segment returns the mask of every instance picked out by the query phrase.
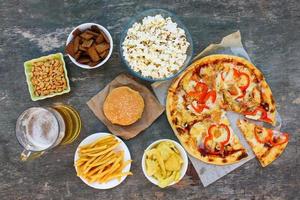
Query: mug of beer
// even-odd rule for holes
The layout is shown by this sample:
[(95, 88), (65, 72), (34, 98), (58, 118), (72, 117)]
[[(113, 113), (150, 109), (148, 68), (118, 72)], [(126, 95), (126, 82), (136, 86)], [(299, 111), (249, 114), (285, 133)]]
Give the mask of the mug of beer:
[(56, 104), (50, 107), (33, 107), (26, 110), (20, 115), (17, 121), (16, 126), (16, 137), (20, 144), (24, 149), (21, 155), (21, 160), (24, 161), (33, 159), (40, 156), (45, 152), (61, 144), (68, 144), (72, 142), (76, 139), (80, 132), (81, 126), (81, 122), (80, 117), (76, 110), (69, 106), (61, 104)]

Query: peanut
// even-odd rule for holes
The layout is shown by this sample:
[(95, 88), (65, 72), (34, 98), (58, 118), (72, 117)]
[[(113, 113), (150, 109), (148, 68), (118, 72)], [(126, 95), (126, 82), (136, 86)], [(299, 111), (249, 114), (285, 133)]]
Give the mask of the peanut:
[(33, 86), (34, 91), (34, 95), (39, 96), (43, 96), (61, 92), (66, 89), (67, 89), (67, 85), (64, 72), (63, 64), (60, 60), (56, 59), (47, 59), (43, 61), (34, 62), (32, 65), (32, 71), (31, 82)]

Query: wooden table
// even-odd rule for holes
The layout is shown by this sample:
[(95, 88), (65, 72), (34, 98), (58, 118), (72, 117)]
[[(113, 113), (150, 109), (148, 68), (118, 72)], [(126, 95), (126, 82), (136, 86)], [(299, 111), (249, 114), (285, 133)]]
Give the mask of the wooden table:
[[(299, 126), (300, 102), (300, 34), (300, 1), (264, 0), (260, 1), (236, 0), (230, 2), (209, 0), (193, 1), (184, 0), (176, 1), (116, 1), (62, 1), (58, 0), (34, 1), (2, 0), (0, 10), (1, 23), (0, 46), (0, 128), (0, 199), (157, 199), (296, 199), (300, 198)], [(194, 41), (195, 52), (199, 52), (210, 43), (218, 42), (222, 37), (239, 29), (242, 34), (244, 45), (253, 61), (263, 72), (274, 93), (280, 113), (283, 119), (283, 130), (292, 134), (290, 142), (284, 154), (270, 166), (263, 169), (255, 159), (249, 162), (205, 189), (198, 180), (192, 180), (191, 176), (186, 176), (184, 181), (174, 187), (162, 190), (151, 184), (143, 175), (140, 164), (143, 150), (153, 141), (162, 138), (175, 139), (164, 114), (155, 123), (140, 135), (126, 142), (134, 160), (132, 167), (133, 175), (115, 189), (104, 191), (96, 190), (88, 187), (76, 176), (73, 164), (74, 151), (81, 140), (93, 133), (100, 131), (107, 131), (106, 127), (99, 121), (87, 107), (86, 102), (116, 76), (126, 70), (120, 60), (119, 49), (119, 36), (130, 17), (148, 8), (164, 8), (176, 13), (182, 20), (190, 31)], [(108, 28), (114, 38), (114, 49), (112, 57), (103, 68), (92, 70), (79, 69), (66, 58), (67, 66), (72, 89), (71, 93), (50, 99), (36, 102), (31, 102), (25, 79), (23, 61), (56, 52), (63, 52), (67, 36), (73, 27), (84, 22), (96, 22)], [(20, 113), (31, 106), (46, 106), (56, 102), (62, 102), (73, 105), (81, 114), (83, 125), (80, 137), (71, 145), (59, 147), (32, 162), (21, 163), (18, 158), (22, 150), (15, 137), (15, 122)]]

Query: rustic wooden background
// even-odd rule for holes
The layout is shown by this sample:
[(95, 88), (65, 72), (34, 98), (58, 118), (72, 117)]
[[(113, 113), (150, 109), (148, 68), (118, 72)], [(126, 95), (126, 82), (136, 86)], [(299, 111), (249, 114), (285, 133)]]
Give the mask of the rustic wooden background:
[[(300, 199), (299, 127), (300, 101), (300, 2), (296, 0), (287, 1), (275, 0), (238, 0), (226, 1), (204, 0), (194, 1), (184, 0), (166, 1), (122, 0), (92, 1), (30, 0), (0, 0), (0, 102), (0, 199), (120, 199), (285, 199)], [(222, 37), (239, 29), (243, 38), (243, 43), (253, 61), (264, 73), (277, 101), (278, 109), (283, 119), (283, 130), (291, 134), (290, 142), (284, 154), (270, 166), (263, 169), (255, 159), (247, 163), (238, 169), (206, 188), (203, 187), (191, 169), (188, 176), (179, 184), (167, 189), (160, 189), (149, 182), (143, 175), (140, 164), (143, 150), (153, 141), (162, 138), (175, 138), (169, 126), (165, 115), (161, 116), (153, 125), (137, 137), (126, 142), (132, 154), (134, 161), (132, 168), (134, 176), (128, 177), (124, 183), (111, 190), (104, 191), (88, 188), (75, 174), (73, 163), (74, 152), (80, 141), (90, 134), (107, 130), (88, 108), (86, 102), (116, 76), (126, 70), (120, 60), (119, 49), (119, 38), (124, 26), (132, 16), (148, 8), (164, 8), (177, 14), (191, 32), (194, 42), (195, 52), (199, 52), (211, 43), (218, 42)], [(63, 52), (64, 46), (67, 36), (74, 26), (86, 22), (96, 22), (108, 28), (114, 38), (114, 49), (112, 57), (103, 68), (89, 71), (77, 68), (66, 58), (72, 92), (69, 94), (37, 102), (31, 102), (25, 79), (23, 61), (56, 52)], [(15, 137), (15, 122), (20, 113), (29, 107), (50, 105), (55, 102), (62, 102), (73, 105), (81, 113), (83, 128), (80, 136), (73, 144), (57, 148), (35, 161), (24, 163), (19, 162), (19, 155), (22, 150)]]

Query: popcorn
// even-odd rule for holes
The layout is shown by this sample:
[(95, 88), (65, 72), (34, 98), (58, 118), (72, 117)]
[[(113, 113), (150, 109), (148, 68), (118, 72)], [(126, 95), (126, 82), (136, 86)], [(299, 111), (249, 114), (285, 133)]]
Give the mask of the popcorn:
[(148, 16), (143, 19), (141, 23), (136, 23), (128, 30), (127, 35), (122, 45), (124, 58), (135, 72), (139, 72), (143, 77), (160, 78), (165, 78), (171, 76), (178, 71), (179, 71), (187, 57), (186, 53), (189, 46), (190, 45), (186, 38), (185, 31), (178, 27), (176, 23), (172, 21), (170, 17), (165, 19), (160, 14), (155, 16)]

